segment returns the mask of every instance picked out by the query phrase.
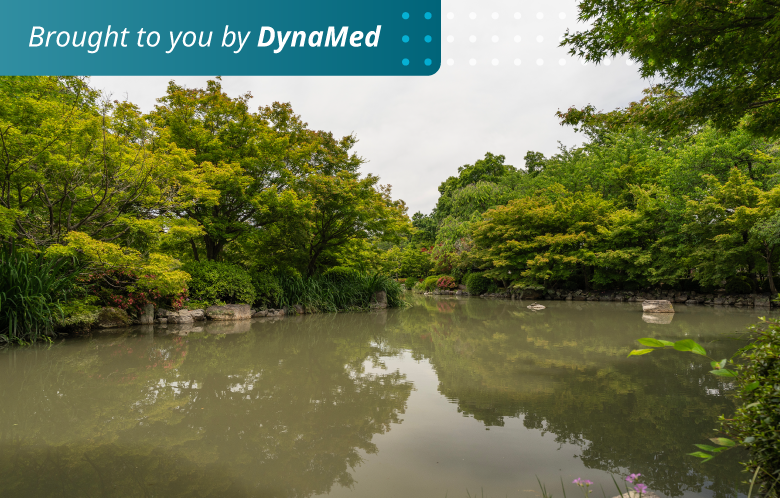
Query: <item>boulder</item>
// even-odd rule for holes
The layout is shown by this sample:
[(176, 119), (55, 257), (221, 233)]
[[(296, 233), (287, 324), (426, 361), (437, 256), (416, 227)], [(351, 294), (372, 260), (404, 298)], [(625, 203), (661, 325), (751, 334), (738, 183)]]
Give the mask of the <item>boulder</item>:
[(219, 321), (245, 320), (251, 318), (251, 307), (247, 304), (230, 304), (222, 306), (211, 306), (205, 310), (205, 314), (209, 319)]
[(301, 315), (305, 313), (305, 310), (303, 305), (297, 304), (292, 307), (295, 309), (295, 313), (299, 315)]
[(671, 303), (667, 300), (645, 300), (642, 304), (644, 314), (645, 313), (675, 313)]
[(158, 318), (167, 318), (167, 316), (168, 310), (159, 308), (156, 310), (155, 317)]
[(252, 315), (252, 318), (256, 318), (267, 317), (269, 313), (269, 311), (267, 310), (260, 310), (258, 311)]
[(192, 317), (194, 321), (206, 321), (206, 317), (203, 309), (197, 309), (195, 310), (190, 310), (190, 314)]
[(125, 310), (119, 308), (109, 307), (104, 307), (99, 313), (95, 325), (96, 327), (105, 329), (110, 328), (122, 327), (131, 325), (132, 321)]
[(387, 296), (385, 291), (378, 291), (373, 294), (370, 304), (370, 307), (376, 309), (383, 309), (388, 307), (387, 300)]
[(150, 303), (144, 305), (142, 313), (139, 320), (141, 325), (148, 325), (153, 323), (154, 319), (154, 313), (155, 309), (154, 304)]
[(167, 324), (167, 320), (168, 321), (166, 317), (160, 317), (155, 320), (155, 324), (156, 323), (163, 325)]
[(769, 295), (755, 295), (754, 300), (754, 306), (757, 307), (769, 308), (771, 304), (771, 299)]
[(182, 310), (175, 312), (170, 310), (167, 314), (167, 323), (174, 324), (190, 324), (194, 322), (194, 320), (191, 314), (188, 310)]

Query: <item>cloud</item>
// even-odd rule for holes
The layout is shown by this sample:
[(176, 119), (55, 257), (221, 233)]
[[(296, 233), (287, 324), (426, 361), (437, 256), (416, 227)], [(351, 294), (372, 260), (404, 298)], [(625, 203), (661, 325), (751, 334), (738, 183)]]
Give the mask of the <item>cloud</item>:
[[(638, 99), (648, 83), (638, 78), (637, 67), (628, 65), (625, 58), (616, 59), (609, 65), (583, 65), (557, 45), (566, 28), (578, 29), (576, 3), (571, 1), (442, 1), (442, 68), (432, 77), (224, 77), (223, 86), (232, 95), (252, 91), (256, 108), (277, 101), (291, 102), (295, 111), (313, 128), (329, 130), (340, 136), (354, 132), (359, 140), (356, 151), (368, 161), (363, 170), (381, 176), (382, 183), (393, 185), (394, 196), (405, 200), (413, 211), (429, 212), (438, 197), (436, 187), (460, 166), (474, 162), (488, 152), (505, 155), (509, 164), (522, 167), (525, 152), (532, 149), (549, 155), (556, 152), (559, 140), (567, 145), (579, 144), (582, 138), (570, 129), (560, 127), (554, 114), (557, 110), (590, 103), (601, 109), (613, 109)], [(206, 77), (93, 77), (93, 84), (119, 98), (126, 96), (146, 111), (151, 110), (171, 79), (191, 87), (204, 85)]]

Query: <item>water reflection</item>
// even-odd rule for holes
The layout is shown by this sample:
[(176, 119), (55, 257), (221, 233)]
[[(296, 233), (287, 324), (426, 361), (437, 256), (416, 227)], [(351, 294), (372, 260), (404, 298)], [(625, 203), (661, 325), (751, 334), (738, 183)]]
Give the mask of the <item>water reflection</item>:
[[(550, 471), (556, 476), (588, 469), (641, 472), (651, 489), (668, 496), (687, 494), (733, 497), (742, 479), (736, 451), (702, 465), (684, 454), (713, 434), (716, 415), (733, 411), (727, 384), (706, 373), (710, 368), (686, 354), (667, 352), (626, 359), (637, 337), (694, 338), (719, 357), (727, 357), (742, 344), (733, 340), (717, 340), (754, 322), (758, 313), (736, 310), (686, 307), (668, 324), (645, 323), (640, 307), (620, 303), (546, 302), (545, 312), (532, 312), (524, 302), (422, 297), (413, 308), (382, 313), (311, 316), (241, 322), (202, 323), (124, 331), (84, 341), (71, 340), (53, 346), (2, 351), (0, 359), (0, 496), (242, 496), (301, 497), (328, 493), (349, 494), (360, 471), (381, 447), (377, 442), (391, 428), (417, 435), (427, 426), (402, 421), (413, 387), (402, 370), (383, 366), (405, 354), (432, 367), (438, 380), (439, 400), (446, 405), (436, 425), (452, 429), (424, 441), (432, 456), (447, 449), (467, 416), (471, 424), (498, 430), (521, 419), (525, 430), (552, 435), (533, 443), (555, 447), (575, 444), (577, 460)], [(429, 481), (445, 475), (440, 457), (425, 459), (404, 451), (404, 446), (392, 450), (415, 462), (415, 475), (399, 476), (393, 468), (374, 469), (376, 486), (354, 496), (380, 495), (428, 496), (421, 490), (402, 488), (404, 481)], [(495, 462), (486, 457), (480, 465), (496, 479), (534, 481), (534, 475), (497, 474)], [(484, 437), (469, 439), (472, 451), (501, 453)], [(491, 481), (474, 483), (490, 490)], [(519, 446), (514, 452), (534, 452)]]
[(281, 322), (272, 330), (240, 335), (230, 334), (238, 328), (218, 324), (222, 335), (189, 333), (185, 339), (178, 328), (168, 335), (132, 334), (80, 344), (70, 342), (53, 347), (6, 352), (0, 394), (0, 496), (308, 496), (329, 491), (333, 485), (351, 486), (351, 469), (361, 462), (360, 452), (375, 453), (372, 437), (399, 422), (412, 386), (397, 372), (366, 374), (364, 362), (382, 362), (370, 329), (358, 314)]

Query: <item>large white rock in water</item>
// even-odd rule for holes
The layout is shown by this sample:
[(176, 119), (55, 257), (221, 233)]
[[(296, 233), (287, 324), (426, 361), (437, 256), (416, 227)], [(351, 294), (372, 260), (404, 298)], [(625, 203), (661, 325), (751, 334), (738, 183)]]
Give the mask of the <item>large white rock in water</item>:
[(249, 304), (229, 304), (222, 306), (212, 306), (206, 309), (205, 313), (208, 318), (212, 320), (222, 321), (235, 320), (244, 320), (252, 318), (252, 311)]
[(675, 313), (671, 303), (667, 300), (645, 300), (642, 304), (644, 313)]

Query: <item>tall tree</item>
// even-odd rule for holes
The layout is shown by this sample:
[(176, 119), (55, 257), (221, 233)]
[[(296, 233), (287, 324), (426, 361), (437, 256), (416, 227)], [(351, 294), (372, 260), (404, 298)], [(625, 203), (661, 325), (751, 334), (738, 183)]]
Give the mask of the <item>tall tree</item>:
[(678, 131), (712, 120), (719, 128), (732, 129), (746, 116), (749, 130), (768, 136), (780, 135), (780, 66), (776, 62), (780, 57), (780, 4), (770, 0), (711, 0), (704, 2), (697, 0), (630, 0), (618, 2), (611, 0), (581, 0), (579, 20), (590, 27), (585, 30), (566, 34), (561, 44), (570, 46), (570, 54), (598, 63), (608, 57), (626, 54), (639, 63), (639, 71), (643, 78), (658, 78), (663, 81), (651, 91), (644, 111), (640, 116), (645, 123), (669, 131)]

